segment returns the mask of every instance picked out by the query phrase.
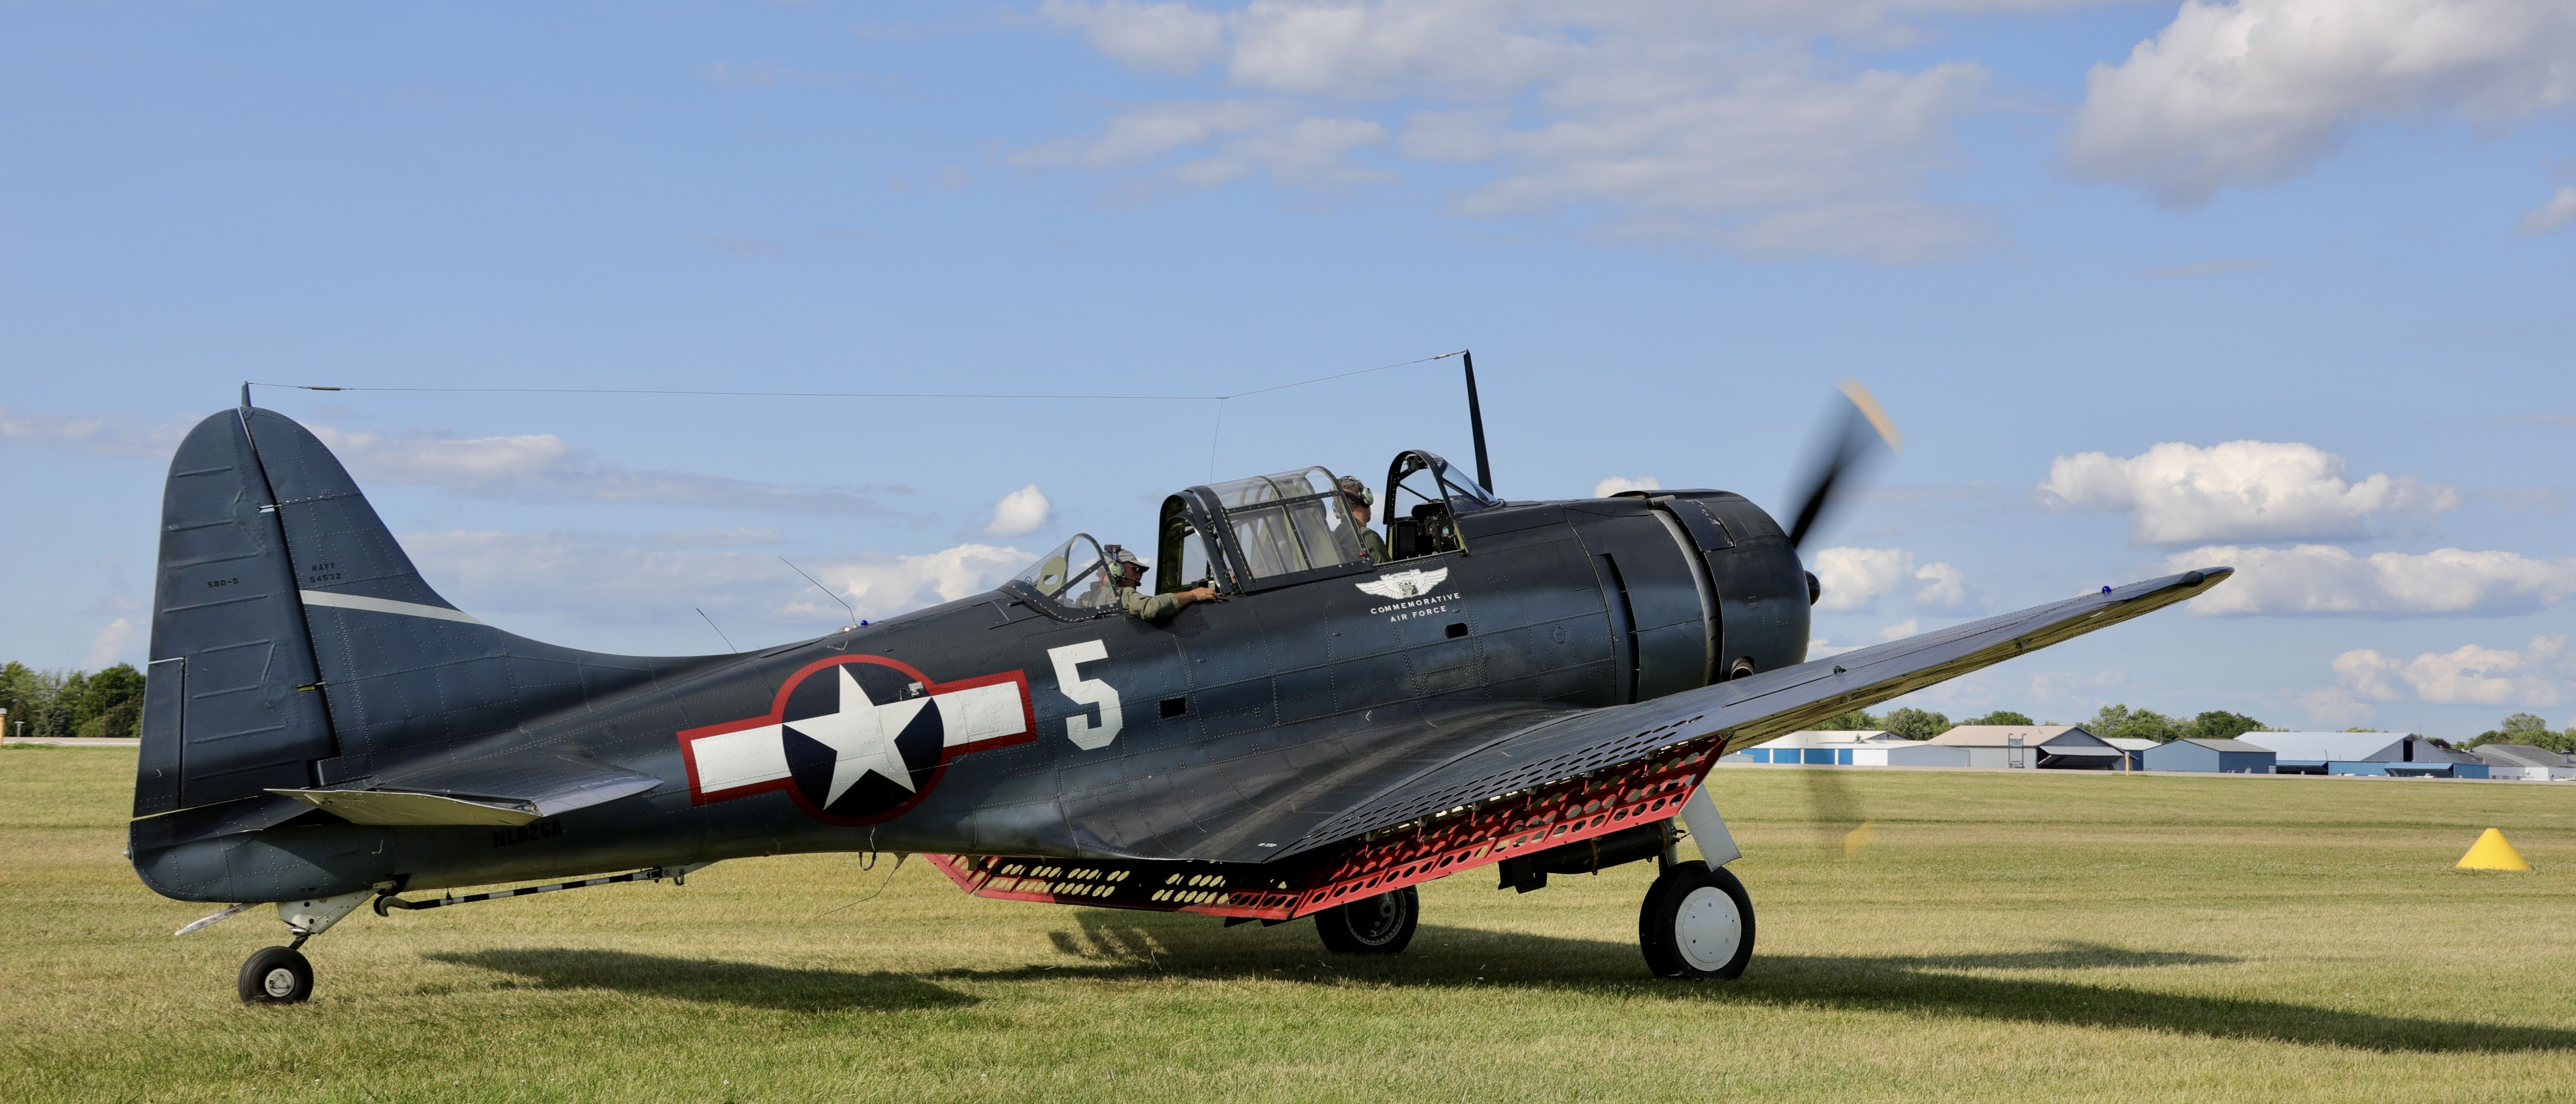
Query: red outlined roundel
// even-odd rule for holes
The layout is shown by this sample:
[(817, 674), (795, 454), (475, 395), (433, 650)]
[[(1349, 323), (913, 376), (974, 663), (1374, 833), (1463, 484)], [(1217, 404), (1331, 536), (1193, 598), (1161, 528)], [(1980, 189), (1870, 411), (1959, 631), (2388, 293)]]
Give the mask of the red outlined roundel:
[(888, 657), (858, 655), (821, 659), (794, 672), (781, 685), (767, 715), (677, 732), (694, 804), (704, 805), (763, 792), (782, 791), (806, 814), (832, 825), (867, 825), (887, 820), (911, 808), (934, 788), (956, 756), (1034, 740), (1034, 712), (1024, 670), (937, 684), (913, 667)]

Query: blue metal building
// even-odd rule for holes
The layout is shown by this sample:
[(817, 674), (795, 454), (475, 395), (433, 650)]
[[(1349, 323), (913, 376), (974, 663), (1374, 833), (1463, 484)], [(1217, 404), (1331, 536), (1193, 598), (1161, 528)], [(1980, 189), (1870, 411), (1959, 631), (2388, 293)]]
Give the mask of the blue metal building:
[(2146, 770), (2268, 774), (2274, 772), (2276, 752), (2242, 740), (2187, 738), (2158, 745), (2140, 754)]

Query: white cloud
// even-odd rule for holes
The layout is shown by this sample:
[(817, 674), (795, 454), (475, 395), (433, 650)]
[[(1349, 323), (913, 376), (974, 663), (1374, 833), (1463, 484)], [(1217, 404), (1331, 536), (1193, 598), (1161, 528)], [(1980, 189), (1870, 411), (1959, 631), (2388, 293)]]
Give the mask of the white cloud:
[(1915, 578), (1928, 582), (1916, 593), (1915, 600), (1918, 605), (1942, 608), (1954, 608), (1966, 603), (1968, 596), (1965, 573), (1948, 563), (1934, 563), (1925, 566), (1915, 572)]
[(1179, 3), (1142, 4), (1129, 0), (1106, 0), (1098, 6), (1054, 0), (1044, 0), (1038, 14), (1057, 25), (1083, 31), (1098, 49), (1125, 64), (1160, 73), (1186, 76), (1222, 53), (1224, 26), (1220, 18)]
[(1393, 173), (1347, 165), (1348, 155), (1359, 147), (1383, 144), (1388, 136), (1386, 129), (1374, 121), (1347, 118), (1304, 118), (1285, 126), (1248, 134), (1232, 141), (1212, 155), (1177, 165), (1172, 175), (1183, 184), (1203, 187), (1219, 185), (1263, 172), (1283, 182), (1316, 186), (1351, 186), (1392, 180)]
[(167, 457), (191, 427), (193, 419), (150, 424), (128, 414), (57, 416), (21, 413), (0, 405), (0, 444), (23, 444), (54, 448), (85, 455)]
[(1060, 139), (1013, 153), (1004, 158), (1008, 163), (1028, 169), (1077, 165), (1096, 170), (1111, 170), (1142, 164), (1178, 149), (1250, 130), (1275, 126), (1293, 115), (1288, 107), (1275, 101), (1224, 100), (1151, 104), (1114, 117), (1097, 138), (1088, 140)]
[(1879, 636), (1882, 641), (1894, 641), (1915, 635), (1920, 631), (1918, 619), (1909, 618), (1904, 621), (1889, 625), (1880, 630)]
[(1006, 495), (996, 504), (992, 519), (984, 531), (987, 536), (1012, 537), (1027, 534), (1047, 525), (1051, 514), (1051, 502), (1033, 482)]
[[(773, 555), (743, 552), (658, 548), (597, 534), (449, 531), (401, 535), (400, 540), (427, 578), (451, 601), (477, 616), (536, 617), (589, 626), (627, 626), (692, 622), (692, 606), (706, 609), (743, 645), (752, 647), (746, 628), (808, 636), (847, 621), (847, 612)], [(865, 554), (835, 557), (799, 557), (795, 563), (852, 604), (861, 618), (876, 619), (989, 590), (1029, 564), (1034, 554), (1003, 546), (969, 543), (916, 555)]]
[(2086, 177), (2141, 185), (2167, 206), (2196, 206), (2222, 187), (2265, 184), (2300, 174), (2329, 154), (2352, 129), (2374, 120), (2456, 119), (2495, 132), (2576, 101), (2576, 6), (2561, 0), (2242, 0), (2224, 5), (2188, 0), (2156, 39), (2139, 43), (2124, 62), (2092, 67), (2086, 98), (2065, 138), (2066, 165)]
[(84, 664), (86, 668), (94, 670), (120, 662), (136, 660), (143, 658), (136, 646), (143, 642), (143, 631), (130, 618), (119, 617), (105, 626), (96, 634)]
[(2332, 666), (2340, 687), (2357, 699), (2398, 701), (2400, 682), (2419, 700), (2433, 704), (2546, 707), (2558, 704), (2566, 692), (2565, 680), (2570, 673), (2565, 635), (2544, 635), (2533, 639), (2520, 652), (2468, 644), (2446, 653), (2427, 652), (2403, 662), (2370, 649), (2351, 650), (2337, 657)]
[(1653, 476), (1626, 477), (1622, 476), (1613, 476), (1601, 480), (1594, 489), (1595, 497), (1609, 497), (1623, 492), (1641, 490), (1652, 491), (1661, 489), (1659, 481)]
[(2377, 710), (2372, 706), (2356, 699), (2351, 691), (2342, 687), (2331, 687), (2306, 692), (2300, 696), (2299, 702), (2313, 723), (2328, 729), (2366, 724), (2375, 718)]
[[(467, 438), (447, 433), (414, 431), (397, 435), (306, 425), (361, 482), (438, 487), (459, 495), (533, 503), (610, 502), (835, 514), (887, 515), (892, 512), (860, 493), (846, 490), (805, 491), (753, 481), (685, 473), (635, 470), (607, 462), (551, 433)], [(126, 414), (69, 416), (25, 415), (0, 406), (0, 443), (37, 445), (88, 455), (167, 457), (196, 420), (151, 424)]]
[(709, 549), (758, 546), (779, 543), (784, 537), (778, 530), (750, 528), (704, 528), (668, 531), (653, 534), (647, 541), (655, 547), (673, 549)]
[(2397, 678), (2404, 666), (2397, 661), (2385, 657), (2375, 650), (2363, 649), (2344, 652), (2333, 661), (2332, 668), (2339, 684), (2355, 698), (2376, 701), (2397, 701), (2400, 697)]
[(1952, 164), (1954, 123), (1982, 105), (1987, 72), (1971, 62), (1933, 63), (1919, 70), (1865, 70), (1826, 58), (1816, 35), (1876, 46), (1913, 40), (1915, 28), (1897, 18), (2074, 6), (2057, 0), (1708, 5), (1654, 0), (1564, 6), (1524, 0), (1259, 0), (1234, 11), (1206, 11), (1184, 4), (1047, 2), (1041, 14), (1127, 64), (1157, 73), (1189, 74), (1216, 63), (1226, 84), (1256, 97), (1147, 105), (1114, 118), (1096, 139), (1049, 142), (1010, 156), (1024, 167), (1079, 165), (1102, 171), (1132, 166), (1196, 145), (1225, 143), (1209, 153), (1156, 171), (1183, 184), (1214, 185), (1262, 172), (1295, 184), (1342, 187), (1397, 179), (1393, 172), (1350, 165), (1351, 153), (1393, 139), (1393, 154), (1423, 166), (1464, 166), (1470, 182), (1453, 196), (1456, 211), (1473, 216), (1558, 217), (1616, 238), (1708, 245), (1750, 255), (1836, 255), (1883, 262), (1919, 261), (1990, 243), (1996, 233), (1980, 215), (1926, 199), (1929, 182)]
[[(993, 588), (1030, 564), (1035, 554), (1004, 546), (968, 544), (922, 555), (864, 557), (825, 563), (815, 570), (818, 577), (838, 587), (864, 618), (879, 618), (937, 603), (961, 599)], [(818, 604), (813, 612), (824, 612)]]
[(2547, 233), (2576, 220), (2576, 186), (2562, 186), (2541, 206), (2525, 213), (2519, 221), (2519, 228), (2526, 233)]
[(807, 491), (728, 477), (631, 469), (600, 459), (551, 433), (473, 438), (418, 432), (395, 435), (312, 426), (312, 430), (360, 481), (438, 487), (460, 495), (542, 504), (580, 502), (626, 503), (838, 514), (886, 514), (890, 512), (868, 497), (842, 490)]
[(2028, 676), (2027, 706), (2024, 711), (2053, 707), (2075, 714), (2085, 713), (2111, 702), (2110, 695), (2119, 694), (2127, 687), (2127, 675), (2125, 671), (2105, 670), (2086, 675), (2074, 672), (2050, 671), (2035, 672)]
[(2287, 549), (2210, 545), (2170, 556), (2165, 565), (2171, 572), (2221, 565), (2238, 568), (2235, 577), (2189, 603), (2193, 613), (2204, 616), (2259, 614), (2296, 615), (2457, 616), (2500, 617), (2535, 612), (2576, 594), (2576, 559), (2535, 560), (2511, 552), (2444, 549), (2422, 554), (2384, 552), (2362, 557), (2333, 546), (2300, 545)]
[(1871, 607), (1878, 596), (1893, 591), (1915, 572), (1913, 556), (1908, 550), (1846, 547), (1832, 547), (1817, 554), (1813, 566), (1821, 585), (1821, 594), (1814, 608), (1821, 611), (1854, 611)]
[(2456, 488), (2379, 474), (2348, 482), (2343, 459), (2307, 444), (2239, 440), (2202, 448), (2179, 442), (2162, 443), (2133, 458), (2116, 458), (2100, 451), (2057, 457), (2038, 492), (2042, 503), (2056, 509), (2089, 509), (2130, 512), (2133, 539), (2145, 545), (2234, 540), (2284, 540), (2362, 536), (2380, 516), (2393, 513), (2432, 514), (2455, 508), (2462, 499)]
[(1282, 183), (1320, 187), (1361, 185), (1389, 179), (1388, 173), (1351, 166), (1348, 155), (1360, 147), (1384, 144), (1389, 132), (1379, 123), (1363, 119), (1304, 116), (1293, 105), (1282, 101), (1221, 100), (1149, 104), (1112, 118), (1099, 136), (1089, 139), (1059, 139), (1008, 154), (1005, 162), (1023, 168), (1081, 167), (1107, 172), (1144, 164), (1180, 150), (1214, 144), (1212, 148), (1168, 167), (1163, 178), (1188, 186), (1211, 187), (1263, 173)]
[(1834, 612), (1873, 609), (1878, 596), (1897, 592), (1911, 579), (1926, 583), (1913, 595), (1916, 605), (1934, 608), (1954, 608), (1968, 601), (1964, 572), (1945, 562), (1917, 567), (1913, 553), (1904, 549), (1833, 547), (1817, 553), (1813, 566), (1822, 587), (1816, 610)]

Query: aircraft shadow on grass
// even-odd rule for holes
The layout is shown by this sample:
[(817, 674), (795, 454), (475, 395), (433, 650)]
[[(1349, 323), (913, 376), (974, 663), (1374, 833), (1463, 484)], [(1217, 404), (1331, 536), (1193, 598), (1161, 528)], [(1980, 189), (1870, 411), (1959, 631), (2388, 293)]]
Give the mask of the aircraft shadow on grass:
[(973, 1005), (980, 999), (907, 974), (789, 967), (600, 950), (555, 948), (492, 950), (464, 953), (435, 953), (424, 956), (430, 960), (512, 974), (542, 989), (593, 989), (796, 1012), (919, 1010)]
[(1864, 1010), (2099, 1028), (2162, 1031), (2227, 1040), (2342, 1046), (2389, 1053), (2488, 1053), (2576, 1050), (2576, 1030), (2361, 1013), (2280, 1001), (2157, 992), (2117, 985), (2037, 978), (1998, 978), (1955, 971), (2141, 969), (2234, 963), (2231, 957), (2064, 941), (2045, 951), (1939, 956), (1756, 955), (1752, 968), (1737, 982), (1689, 984), (1643, 977), (1629, 943), (1424, 925), (1404, 956), (1359, 959), (1326, 954), (1305, 925), (1226, 929), (1210, 918), (1098, 910), (1076, 913), (1077, 930), (1049, 932), (1053, 945), (1078, 963), (903, 973), (791, 968), (591, 950), (512, 950), (430, 955), (435, 960), (516, 974), (546, 988), (595, 988), (794, 1011), (929, 1009), (974, 1004), (978, 999), (941, 983), (1010, 983), (1069, 979), (1138, 980), (1165, 977), (1232, 979), (1253, 975), (1280, 980), (1354, 980), (1393, 986), (1456, 987), (1526, 986), (1698, 1003)]

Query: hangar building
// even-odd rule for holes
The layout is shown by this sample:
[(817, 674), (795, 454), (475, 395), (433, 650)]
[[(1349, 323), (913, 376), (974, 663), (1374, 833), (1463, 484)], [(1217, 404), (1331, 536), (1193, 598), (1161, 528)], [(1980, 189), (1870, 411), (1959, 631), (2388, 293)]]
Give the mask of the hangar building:
[(1969, 765), (1966, 751), (1903, 739), (1886, 732), (1874, 731), (1799, 731), (1727, 757), (1725, 761), (1797, 765), (1954, 766)]
[(2488, 778), (2488, 765), (2471, 754), (2450, 752), (2417, 735), (2385, 733), (2293, 732), (2247, 732), (2248, 740), (2277, 753), (2274, 773), (2330, 774)]
[(2542, 781), (2576, 779), (2576, 758), (2538, 746), (2511, 744), (2486, 744), (2472, 749), (2467, 753), (2488, 765), (2490, 778)]
[(2143, 752), (2141, 758), (2146, 769), (2162, 771), (2269, 774), (2274, 772), (2276, 754), (2273, 750), (2239, 739), (2184, 738), (2158, 745)]
[(2123, 752), (2128, 759), (2127, 770), (2142, 770), (2147, 769), (2142, 757), (2146, 750), (2160, 746), (2160, 742), (2153, 739), (2104, 737), (2104, 742)]
[(2118, 769), (2126, 753), (2078, 726), (2030, 726), (1962, 725), (1933, 738), (1932, 744), (1965, 749), (1969, 755), (1969, 765), (1981, 767), (2060, 769)]

